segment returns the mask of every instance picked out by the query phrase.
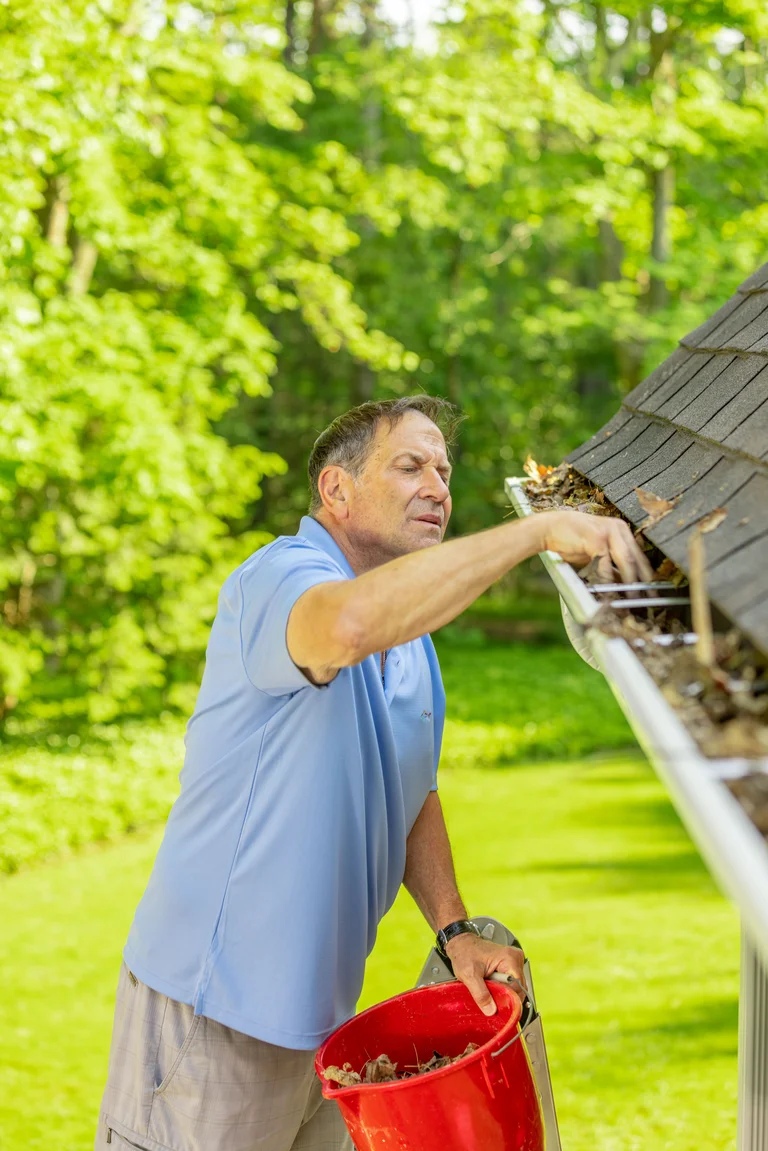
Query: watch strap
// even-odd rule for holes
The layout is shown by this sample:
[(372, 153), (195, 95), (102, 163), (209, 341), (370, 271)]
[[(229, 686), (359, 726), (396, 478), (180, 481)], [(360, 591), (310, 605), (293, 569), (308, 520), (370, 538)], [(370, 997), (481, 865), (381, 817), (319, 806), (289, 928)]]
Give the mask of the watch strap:
[(451, 923), (437, 932), (436, 941), (436, 949), (441, 958), (447, 960), (446, 948), (450, 941), (459, 935), (468, 933), (480, 936), (481, 932), (475, 923), (470, 920), (459, 920)]

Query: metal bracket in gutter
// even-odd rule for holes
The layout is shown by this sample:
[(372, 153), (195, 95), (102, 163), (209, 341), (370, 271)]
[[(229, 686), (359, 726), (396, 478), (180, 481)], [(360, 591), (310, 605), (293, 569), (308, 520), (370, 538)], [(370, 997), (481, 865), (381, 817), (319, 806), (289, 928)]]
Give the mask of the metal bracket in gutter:
[[(708, 760), (702, 753), (628, 643), (589, 626), (601, 604), (568, 563), (551, 551), (540, 555), (572, 620), (564, 613), (568, 634), (577, 651), (605, 676), (645, 752), (666, 787), (681, 818), (715, 878), (729, 898), (739, 907), (745, 928), (762, 956), (763, 964), (768, 965), (768, 846), (721, 780), (751, 769), (746, 760)], [(505, 483), (506, 492), (520, 517), (534, 514), (524, 489), (525, 478), (509, 478)]]

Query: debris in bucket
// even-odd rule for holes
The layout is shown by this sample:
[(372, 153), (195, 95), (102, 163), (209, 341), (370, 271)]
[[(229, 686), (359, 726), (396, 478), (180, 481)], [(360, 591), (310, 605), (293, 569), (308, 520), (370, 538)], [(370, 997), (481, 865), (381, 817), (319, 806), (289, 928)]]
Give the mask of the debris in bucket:
[(352, 1070), (352, 1065), (346, 1062), (342, 1068), (332, 1065), (325, 1069), (323, 1073), (325, 1079), (344, 1087), (358, 1085), (362, 1082), (361, 1076), (356, 1072)]
[(429, 1059), (424, 1063), (418, 1062), (398, 1073), (396, 1064), (384, 1053), (366, 1062), (361, 1073), (356, 1072), (348, 1062), (342, 1067), (330, 1066), (323, 1071), (324, 1079), (344, 1087), (404, 1080), (452, 1065), (477, 1050), (480, 1045), (470, 1042), (462, 1053), (453, 1057), (441, 1055), (438, 1051), (434, 1051)]

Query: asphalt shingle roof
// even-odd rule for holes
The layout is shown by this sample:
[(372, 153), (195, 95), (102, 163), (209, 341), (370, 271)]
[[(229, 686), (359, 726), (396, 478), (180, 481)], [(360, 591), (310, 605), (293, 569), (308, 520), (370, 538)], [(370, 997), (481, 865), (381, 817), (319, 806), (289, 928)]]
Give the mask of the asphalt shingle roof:
[(768, 652), (768, 262), (750, 277), (711, 318), (680, 341), (679, 347), (624, 400), (619, 411), (597, 434), (567, 457), (574, 468), (600, 487), (630, 521), (638, 525), (646, 518), (633, 489), (641, 486), (666, 499), (680, 497), (675, 509), (644, 533), (681, 568), (687, 572), (689, 536), (697, 522), (717, 507), (726, 507), (728, 516), (716, 530), (704, 536), (709, 590), (712, 601), (764, 651)]

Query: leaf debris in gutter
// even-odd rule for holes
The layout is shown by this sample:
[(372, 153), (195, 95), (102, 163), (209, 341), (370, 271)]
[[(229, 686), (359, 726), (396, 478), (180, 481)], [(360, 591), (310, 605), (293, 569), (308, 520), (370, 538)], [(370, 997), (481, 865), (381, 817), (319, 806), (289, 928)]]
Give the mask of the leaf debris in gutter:
[[(689, 629), (676, 611), (654, 608), (650, 597), (647, 608), (618, 612), (603, 603), (589, 626), (626, 640), (681, 719), (705, 756), (712, 758), (763, 758), (768, 756), (768, 658), (756, 649), (737, 628), (712, 636), (712, 649), (704, 662), (684, 636)], [(565, 462), (554, 469), (528, 460), (526, 494), (535, 512), (566, 506), (594, 514), (624, 517), (599, 489)], [(642, 534), (637, 541), (656, 562), (655, 579), (681, 586), (688, 582), (686, 574), (652, 545)], [(638, 488), (638, 498), (649, 515), (642, 527), (667, 515), (676, 501), (665, 501)], [(727, 518), (728, 507), (717, 507), (697, 522), (697, 538), (716, 530)], [(733, 789), (737, 797), (766, 790), (766, 825), (768, 829), (768, 783)], [(599, 582), (592, 563), (578, 573), (587, 584)]]

